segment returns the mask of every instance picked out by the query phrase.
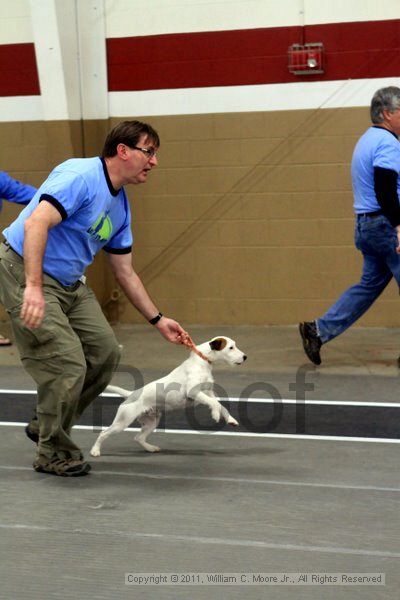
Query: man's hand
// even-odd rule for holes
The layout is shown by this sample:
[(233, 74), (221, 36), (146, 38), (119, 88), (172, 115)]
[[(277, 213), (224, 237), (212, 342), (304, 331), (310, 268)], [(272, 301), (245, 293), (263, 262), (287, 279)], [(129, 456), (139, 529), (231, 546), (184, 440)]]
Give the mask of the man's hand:
[(159, 331), (164, 338), (173, 343), (178, 344), (182, 344), (188, 335), (186, 331), (174, 320), (163, 316), (157, 323), (155, 326)]
[(44, 317), (45, 309), (45, 302), (43, 294), (42, 287), (40, 286), (27, 285), (24, 292), (22, 309), (21, 310), (20, 316), (25, 326), (31, 329), (38, 328), (41, 324)]

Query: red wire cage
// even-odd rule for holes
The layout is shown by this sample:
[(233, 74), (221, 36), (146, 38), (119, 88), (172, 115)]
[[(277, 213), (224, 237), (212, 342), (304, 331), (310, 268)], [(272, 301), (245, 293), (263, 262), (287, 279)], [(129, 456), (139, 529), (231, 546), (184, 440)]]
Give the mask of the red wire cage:
[(311, 75), (324, 73), (324, 48), (322, 43), (308, 43), (306, 44), (294, 44), (289, 47), (288, 52), (288, 68), (290, 72), (296, 75)]

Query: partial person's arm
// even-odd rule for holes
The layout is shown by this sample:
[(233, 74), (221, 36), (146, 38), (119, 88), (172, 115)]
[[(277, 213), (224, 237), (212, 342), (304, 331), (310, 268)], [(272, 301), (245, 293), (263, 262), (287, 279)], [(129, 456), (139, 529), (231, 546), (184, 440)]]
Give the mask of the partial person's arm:
[(0, 196), (4, 199), (13, 202), (25, 205), (29, 203), (37, 191), (35, 187), (21, 182), (12, 178), (7, 172), (0, 172)]
[(45, 302), (42, 288), (43, 270), (43, 258), (45, 251), (49, 229), (55, 226), (61, 222), (62, 218), (60, 213), (53, 205), (46, 201), (42, 201), (32, 213), (25, 221), (24, 242), (24, 251), (23, 249), (26, 281), (26, 285), (23, 298), (23, 303), (20, 316), (26, 326), (33, 329), (39, 327), (43, 319), (45, 310)]
[[(158, 315), (159, 311), (153, 302), (139, 277), (135, 272), (132, 265), (132, 254), (117, 254), (106, 252), (115, 278), (129, 300), (135, 307), (148, 321)], [(180, 344), (187, 334), (180, 325), (172, 319), (163, 316), (155, 325), (161, 334), (170, 342)]]
[(387, 217), (391, 224), (396, 230), (399, 243), (397, 247), (397, 252), (400, 253), (400, 204), (397, 189), (398, 175), (395, 171), (381, 167), (376, 166), (374, 169), (374, 188), (377, 200), (382, 210), (383, 214)]

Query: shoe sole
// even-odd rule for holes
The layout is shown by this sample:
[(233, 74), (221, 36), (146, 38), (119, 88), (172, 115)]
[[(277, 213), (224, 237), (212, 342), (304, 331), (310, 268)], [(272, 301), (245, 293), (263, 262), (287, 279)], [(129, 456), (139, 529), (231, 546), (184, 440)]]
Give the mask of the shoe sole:
[(64, 477), (75, 477), (87, 475), (91, 469), (91, 464), (86, 463), (84, 467), (78, 471), (62, 472), (51, 471), (47, 470), (43, 467), (39, 466), (35, 466), (33, 467), (36, 472), (41, 473)]
[(317, 366), (321, 364), (321, 359), (315, 359), (310, 355), (308, 345), (308, 341), (305, 335), (304, 330), (304, 324), (300, 322), (299, 326), (299, 330), (301, 338), (302, 338), (303, 348), (306, 355), (311, 362)]

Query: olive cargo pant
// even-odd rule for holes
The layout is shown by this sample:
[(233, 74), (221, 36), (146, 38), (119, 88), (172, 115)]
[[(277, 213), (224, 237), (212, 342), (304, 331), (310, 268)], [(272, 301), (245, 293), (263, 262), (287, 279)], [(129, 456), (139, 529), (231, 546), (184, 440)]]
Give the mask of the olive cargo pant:
[(49, 276), (43, 275), (43, 291), (46, 302), (45, 317), (40, 327), (32, 330), (24, 326), (20, 318), (25, 279), (23, 259), (8, 246), (0, 244), (0, 299), (11, 319), (14, 336), (23, 366), (37, 384), (37, 409), (39, 424), (39, 438), (38, 453), (51, 457), (56, 454), (62, 458), (78, 458), (82, 455), (79, 447), (71, 440), (71, 429), (85, 409), (106, 387), (118, 365), (120, 353), (116, 338), (93, 293), (87, 286), (80, 282), (70, 286), (64, 286)]

